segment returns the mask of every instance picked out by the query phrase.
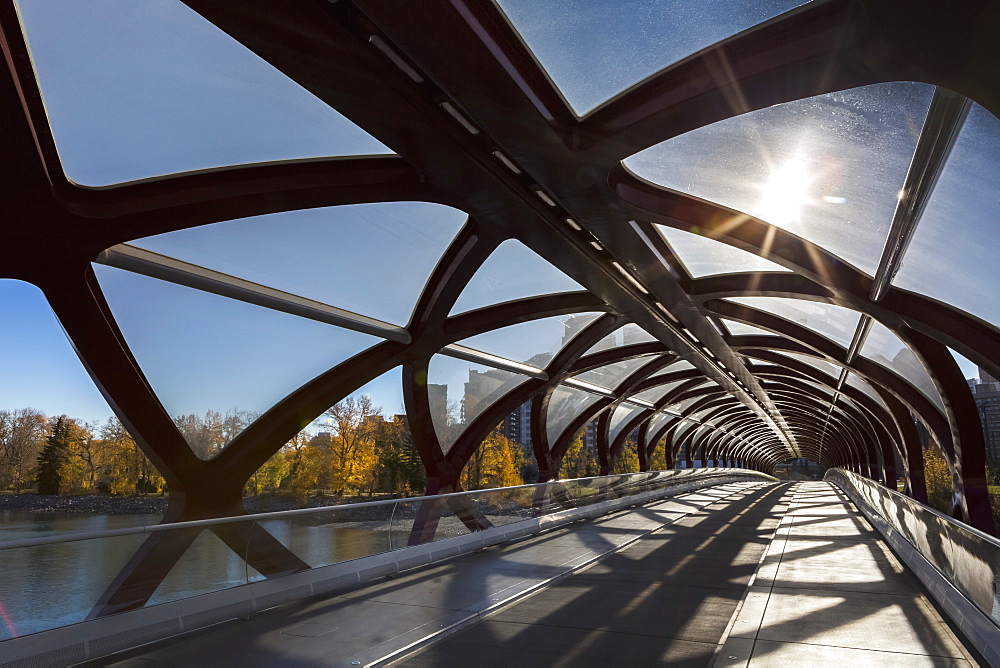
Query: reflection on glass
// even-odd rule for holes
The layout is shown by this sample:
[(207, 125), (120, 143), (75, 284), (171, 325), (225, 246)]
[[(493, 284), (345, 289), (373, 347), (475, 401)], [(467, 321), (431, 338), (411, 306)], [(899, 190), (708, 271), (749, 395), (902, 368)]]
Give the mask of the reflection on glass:
[(580, 380), (612, 390), (620, 383), (641, 367), (650, 362), (656, 355), (647, 354), (592, 369), (574, 376)]
[(525, 376), (436, 354), (430, 360), (427, 383), (432, 420), (443, 451), (447, 453), (466, 426), (485, 410), (508, 392), (529, 379)]
[(500, 328), (459, 341), (461, 345), (517, 362), (524, 363), (543, 369), (561, 348), (602, 314), (598, 313), (579, 313), (539, 319)]
[(803, 4), (806, 0), (755, 0), (739, 3), (718, 1), (664, 0), (622, 0), (611, 4), (589, 0), (496, 0), (499, 5), (576, 113), (581, 115), (656, 72), (728, 37)]
[[(244, 561), (246, 550), (235, 551), (229, 547), (211, 530), (203, 530), (173, 567), (149, 601), (148, 605), (155, 605), (245, 584), (251, 580), (262, 579), (259, 573)], [(236, 546), (246, 545), (248, 531), (254, 522), (242, 522), (220, 527), (219, 532), (227, 532)]]
[(1000, 207), (1000, 120), (976, 103), (971, 110), (913, 236), (893, 285), (929, 296), (973, 314), (996, 326), (1000, 326), (1000, 280), (996, 271), (997, 253), (1000, 248), (1000, 226), (996, 222)]
[(19, 0), (18, 8), (60, 157), (67, 176), (80, 184), (96, 186), (208, 167), (307, 157), (388, 153), (386, 147), (217, 27), (177, 0), (146, 0), (139, 2), (92, 0), (85, 3), (53, 3), (42, 0)]
[[(84, 621), (102, 594), (144, 541), (145, 536), (131, 535), (92, 541), (80, 541), (4, 550), (0, 551), (0, 567), (4, 575), (0, 580), (0, 641)], [(49, 529), (43, 533), (81, 532), (155, 523), (160, 519), (146, 515), (98, 517), (81, 513), (45, 512), (51, 518), (40, 518), (41, 513), (26, 511), (2, 511), (3, 533), (13, 532), (26, 526)], [(16, 536), (6, 535), (10, 540), (33, 537), (23, 532)]]
[(675, 420), (675, 417), (663, 412), (659, 412), (650, 419), (648, 432), (651, 438), (655, 436), (658, 432), (667, 422)]
[(700, 278), (704, 276), (731, 273), (750, 272), (786, 272), (790, 271), (782, 266), (751, 253), (707, 237), (657, 224), (657, 229), (666, 240), (692, 278)]
[(468, 216), (464, 212), (442, 205), (420, 202), (387, 202), (291, 211), (229, 221), (154, 236), (131, 242), (135, 246), (276, 289), (401, 326), (407, 325), (415, 304), (437, 262)]
[(862, 87), (776, 105), (721, 121), (663, 142), (627, 159), (624, 164), (639, 176), (667, 188), (699, 197), (756, 217), (802, 237), (826, 249), (871, 275), (876, 269), (919, 131), (933, 94), (933, 85), (896, 82)]
[(451, 311), (452, 315), (512, 300), (555, 293), (582, 290), (582, 286), (518, 241), (509, 239), (499, 245), (473, 276), (457, 300)]
[(945, 408), (930, 376), (913, 352), (889, 329), (877, 321), (873, 321), (871, 329), (860, 352), (862, 356), (874, 361), (894, 372), (919, 390), (922, 394), (933, 402), (943, 412)]
[(626, 404), (620, 404), (613, 412), (609, 422), (610, 434), (611, 443), (616, 439), (627, 424), (636, 416), (647, 409)]
[(857, 312), (846, 308), (824, 303), (798, 299), (773, 297), (733, 297), (728, 300), (778, 316), (811, 330), (846, 348), (850, 345), (856, 330), (861, 315)]
[(354, 332), (102, 265), (94, 265), (94, 270), (124, 338), (165, 409), (174, 417), (193, 449), (201, 458), (211, 458), (258, 415), (298, 387), (379, 341), (377, 337)]
[(723, 322), (732, 335), (736, 336), (747, 335), (774, 335), (773, 332), (768, 331), (761, 328), (743, 323), (738, 321), (727, 319), (723, 319)]
[(869, 383), (853, 372), (847, 375), (846, 384), (863, 392), (875, 401), (888, 412), (888, 407), (880, 396)]
[(634, 395), (633, 396), (639, 399), (655, 403), (664, 397), (668, 393), (683, 383), (689, 381), (683, 380), (678, 380), (645, 390)]
[(842, 367), (813, 356), (785, 351), (781, 351), (780, 354), (808, 365), (822, 372), (826, 375), (832, 378), (834, 382), (839, 379)]
[(636, 324), (632, 323), (628, 323), (610, 334), (599, 341), (586, 351), (586, 354), (591, 354), (605, 350), (630, 345), (657, 341), (658, 340)]
[(603, 397), (575, 388), (563, 385), (559, 385), (553, 392), (549, 401), (546, 419), (546, 433), (548, 442), (551, 447), (571, 421)]

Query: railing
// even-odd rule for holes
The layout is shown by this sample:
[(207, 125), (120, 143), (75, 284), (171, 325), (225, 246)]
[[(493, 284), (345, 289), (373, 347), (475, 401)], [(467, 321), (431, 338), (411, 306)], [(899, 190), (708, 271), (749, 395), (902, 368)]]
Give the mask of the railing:
[(616, 499), (626, 499), (691, 483), (710, 484), (737, 476), (773, 480), (769, 476), (739, 469), (686, 469), (588, 478), (442, 495), (395, 499), (222, 518), (0, 541), (0, 640), (36, 633), (123, 611), (135, 610), (248, 584), (275, 577), (470, 534)]
[[(1000, 650), (1000, 558), (1000, 540), (962, 523), (897, 492), (862, 476), (840, 469), (830, 469), (824, 479), (839, 485), (869, 517), (935, 598), (979, 649), (983, 652)], [(949, 596), (940, 578), (949, 583), (961, 597)], [(984, 621), (975, 625), (968, 623), (980, 613)], [(922, 558), (923, 562), (913, 560), (913, 553)]]

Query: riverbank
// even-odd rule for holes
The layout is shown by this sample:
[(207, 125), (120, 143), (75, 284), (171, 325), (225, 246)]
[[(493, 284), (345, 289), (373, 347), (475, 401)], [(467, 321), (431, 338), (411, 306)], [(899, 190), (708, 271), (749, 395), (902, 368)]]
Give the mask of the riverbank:
[[(40, 512), (60, 512), (94, 514), (163, 514), (167, 507), (167, 497), (158, 495), (131, 497), (91, 494), (87, 495), (66, 495), (8, 494), (0, 496), (0, 511), (9, 510)], [(271, 512), (301, 508), (318, 508), (374, 500), (367, 497), (349, 498), (327, 497), (312, 497), (303, 502), (299, 502), (293, 498), (272, 496), (245, 497), (244, 502), (250, 513)]]

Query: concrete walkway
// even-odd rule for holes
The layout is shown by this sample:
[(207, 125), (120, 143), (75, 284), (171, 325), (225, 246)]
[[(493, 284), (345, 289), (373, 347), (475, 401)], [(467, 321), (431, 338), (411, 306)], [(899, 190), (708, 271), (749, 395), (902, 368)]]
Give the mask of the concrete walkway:
[(722, 666), (949, 666), (972, 666), (971, 658), (933, 606), (921, 585), (902, 565), (849, 499), (837, 488), (826, 483), (797, 483), (791, 505), (735, 618), (717, 665)]
[(770, 666), (875, 665), (973, 666), (963, 648), (927, 600), (919, 583), (902, 567), (856, 509), (836, 489), (824, 483), (768, 484), (732, 483), (600, 518), (420, 569), (343, 595), (280, 607), (254, 617), (168, 640), (93, 665), (136, 666), (343, 666), (366, 665), (513, 667), (553, 666), (736, 665)]

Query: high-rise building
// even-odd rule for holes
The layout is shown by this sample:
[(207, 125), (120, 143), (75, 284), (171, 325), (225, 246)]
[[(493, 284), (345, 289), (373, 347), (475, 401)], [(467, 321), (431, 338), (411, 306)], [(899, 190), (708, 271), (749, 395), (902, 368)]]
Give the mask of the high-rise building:
[(970, 378), (970, 386), (979, 414), (983, 430), (987, 456), (994, 459), (1000, 459), (1000, 384), (989, 374), (984, 370), (979, 368), (979, 383)]

